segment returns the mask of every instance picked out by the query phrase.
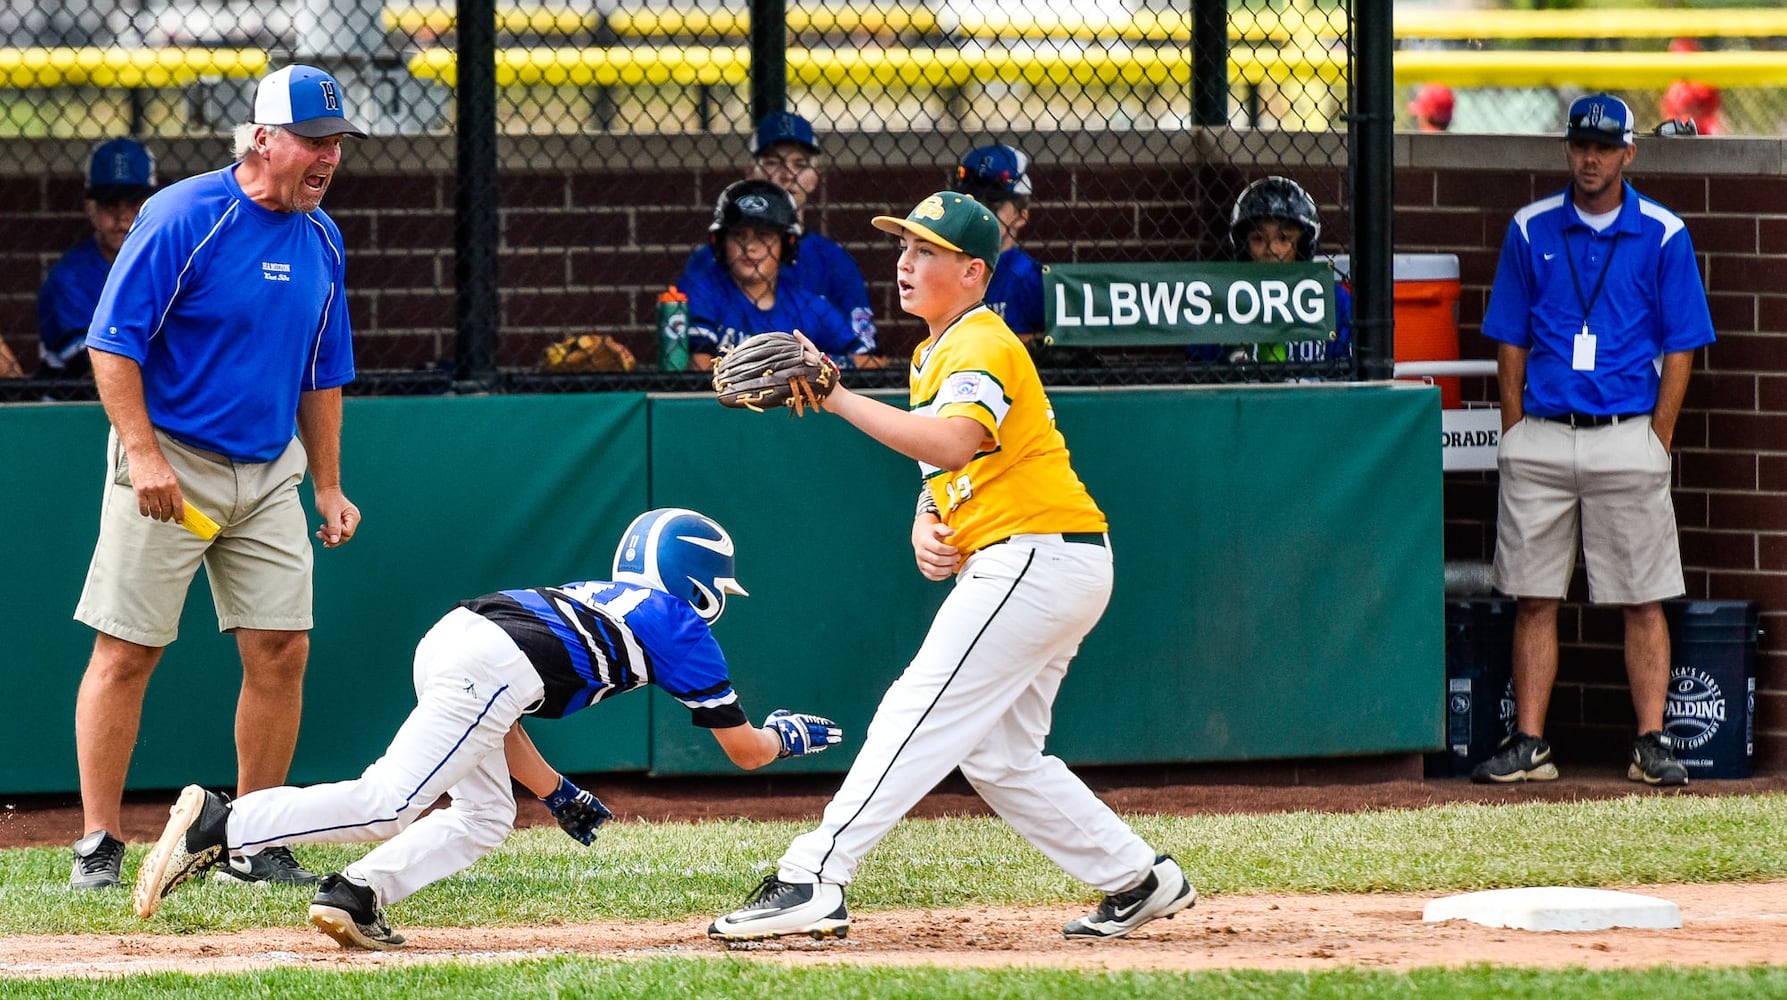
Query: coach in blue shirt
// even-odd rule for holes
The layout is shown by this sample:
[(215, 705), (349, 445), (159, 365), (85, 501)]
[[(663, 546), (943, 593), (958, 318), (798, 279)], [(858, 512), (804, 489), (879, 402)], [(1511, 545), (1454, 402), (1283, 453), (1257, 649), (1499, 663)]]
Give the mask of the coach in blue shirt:
[[(235, 164), (172, 184), (146, 200), (109, 274), (86, 335), (90, 362), (111, 429), (99, 538), (75, 617), (99, 633), (76, 700), (76, 742), (86, 835), (76, 843), (71, 885), (86, 889), (118, 884), (123, 845), (118, 840), (120, 802), (149, 676), (175, 634), (189, 585), (201, 563), (207, 569), (221, 630), (234, 633), (245, 672), (235, 725), (239, 793), (283, 784), (295, 745), (312, 617), (312, 552), (298, 486), (308, 469), (322, 523), (316, 534), (328, 548), (352, 538), (361, 515), (342, 493), (340, 467), (341, 386), (354, 378), (341, 232), (320, 207), (349, 135), (364, 135), (344, 117), (341, 89), (333, 77), (309, 66), (290, 66), (267, 75), (257, 86), (252, 119), (235, 130)], [(221, 864), (220, 876), (241, 881), (314, 882), (282, 846)]]
[(1480, 783), (1555, 779), (1558, 774), (1542, 731), (1557, 670), (1557, 613), (1570, 581), (1579, 531), (1591, 602), (1623, 606), (1626, 661), (1638, 729), (1627, 777), (1653, 785), (1686, 785), (1687, 775), (1662, 727), (1670, 667), (1670, 643), (1660, 601), (1686, 592), (1671, 496), (1671, 444), (1688, 383), (1693, 351), (1715, 340), (1707, 301), (1688, 232), (1679, 216), (1633, 190), (1622, 175), (1635, 156), (1632, 111), (1618, 98), (1602, 94), (1578, 99), (1571, 107), (1564, 141), (1571, 186), (1518, 211), (1507, 232), (1482, 331), (1497, 342), (1503, 431), (1498, 454), (1500, 489), (1495, 575), (1497, 589), (1518, 598), (1513, 662), (1517, 710), (1517, 731), (1471, 775)]

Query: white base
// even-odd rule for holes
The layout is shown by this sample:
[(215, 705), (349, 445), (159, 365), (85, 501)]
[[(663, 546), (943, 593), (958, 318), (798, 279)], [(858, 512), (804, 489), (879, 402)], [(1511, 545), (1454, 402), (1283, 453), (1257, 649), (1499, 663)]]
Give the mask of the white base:
[(1527, 887), (1467, 893), (1433, 900), (1424, 908), (1423, 921), (1432, 922), (1461, 919), (1487, 926), (1540, 931), (1589, 931), (1620, 927), (1673, 929), (1682, 927), (1679, 907), (1672, 901), (1632, 893), (1573, 887)]

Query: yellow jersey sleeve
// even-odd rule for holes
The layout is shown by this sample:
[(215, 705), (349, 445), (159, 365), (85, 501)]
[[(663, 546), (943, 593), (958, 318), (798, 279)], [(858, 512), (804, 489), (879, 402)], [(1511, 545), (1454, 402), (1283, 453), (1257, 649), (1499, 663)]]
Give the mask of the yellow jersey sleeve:
[(921, 471), (944, 521), (956, 530), (951, 542), (966, 554), (1018, 533), (1104, 532), (1108, 523), (1071, 466), (1066, 444), (1054, 423), (1054, 414), (1028, 351), (997, 315), (983, 307), (970, 312), (941, 334), (922, 343), (914, 353), (911, 376), (911, 410), (931, 416), (972, 418), (987, 432), (981, 449), (964, 469), (946, 470), (921, 463)]

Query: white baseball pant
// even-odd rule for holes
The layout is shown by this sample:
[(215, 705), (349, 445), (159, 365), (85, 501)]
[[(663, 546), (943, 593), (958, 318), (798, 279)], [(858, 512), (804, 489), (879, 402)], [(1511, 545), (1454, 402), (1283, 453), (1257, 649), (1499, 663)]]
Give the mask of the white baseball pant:
[(1110, 893), (1133, 887), (1153, 865), (1156, 853), (1057, 758), (1041, 752), (1052, 723), (1052, 705), (1071, 659), (1108, 604), (1113, 578), (1110, 550), (1103, 546), (1062, 540), (1059, 535), (1018, 535), (976, 552), (964, 563), (919, 652), (883, 697), (852, 766), (824, 813), (819, 827), (795, 839), (780, 860), (779, 878), (787, 882), (849, 884), (862, 857), (935, 785), (957, 766), (988, 804), (1030, 842), (1074, 877)]
[[(504, 747), (506, 731), (541, 700), (545, 689), (538, 673), (503, 629), (471, 611), (458, 607), (441, 619), (418, 644), (413, 664), (418, 703), (383, 755), (354, 780), (303, 787), (282, 787), (253, 792), (235, 800), (227, 827), (231, 851), (293, 844), (386, 841), (344, 870), (349, 881), (372, 887), (381, 906), (400, 901), (423, 887), (466, 868), (502, 843), (514, 825), (515, 805)], [(451, 797), (451, 806), (422, 815), (443, 793)]]

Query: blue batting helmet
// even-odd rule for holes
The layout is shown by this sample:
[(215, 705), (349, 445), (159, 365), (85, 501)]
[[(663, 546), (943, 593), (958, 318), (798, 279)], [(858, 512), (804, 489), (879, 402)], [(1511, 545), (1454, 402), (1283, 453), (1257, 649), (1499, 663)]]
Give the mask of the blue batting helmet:
[(707, 623), (714, 623), (724, 611), (726, 595), (749, 596), (735, 579), (734, 543), (728, 532), (713, 519), (684, 508), (658, 508), (639, 515), (627, 528), (615, 554), (612, 579), (657, 589), (687, 601)]

